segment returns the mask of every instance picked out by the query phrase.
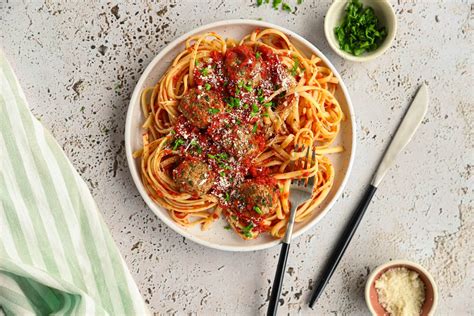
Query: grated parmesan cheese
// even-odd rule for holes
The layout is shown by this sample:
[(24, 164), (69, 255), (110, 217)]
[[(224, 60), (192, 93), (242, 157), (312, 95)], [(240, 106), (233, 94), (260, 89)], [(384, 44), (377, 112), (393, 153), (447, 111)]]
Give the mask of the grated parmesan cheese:
[(420, 315), (425, 298), (425, 286), (423, 282), (420, 278), (417, 272), (416, 272), (403, 267), (399, 268), (393, 268), (383, 273), (379, 279), (375, 283), (375, 287), (377, 291), (379, 301), (382, 306), (390, 315), (397, 316), (411, 316)]

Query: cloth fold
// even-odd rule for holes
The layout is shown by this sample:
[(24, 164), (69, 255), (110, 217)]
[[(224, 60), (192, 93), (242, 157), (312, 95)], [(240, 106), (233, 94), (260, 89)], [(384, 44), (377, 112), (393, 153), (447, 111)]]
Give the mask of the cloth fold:
[(148, 315), (148, 310), (116, 246), (86, 185), (52, 136), (30, 112), (24, 95), (10, 66), (0, 50), (0, 315), (37, 315), (61, 314), (96, 315)]

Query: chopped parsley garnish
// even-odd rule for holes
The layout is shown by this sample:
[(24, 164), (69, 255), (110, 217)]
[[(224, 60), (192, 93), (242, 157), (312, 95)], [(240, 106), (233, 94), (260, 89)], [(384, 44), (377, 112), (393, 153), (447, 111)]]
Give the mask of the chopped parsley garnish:
[(254, 206), (253, 210), (260, 215), (264, 214), (263, 213), (263, 211), (259, 208), (261, 207), (255, 206)]
[(175, 150), (176, 150), (185, 143), (185, 140), (180, 138), (178, 138), (174, 141), (172, 149)]
[(228, 201), (226, 202), (230, 201), (230, 194), (227, 192), (225, 192), (225, 201)]
[(217, 114), (221, 111), (219, 109), (211, 108), (209, 108), (208, 111), (209, 113), (215, 115), (213, 114)]
[(261, 52), (257, 51), (255, 54), (256, 59), (259, 59), (261, 56)]
[(298, 68), (299, 68), (299, 63), (298, 59), (294, 59), (294, 63), (292, 68), (291, 70), (291, 74), (292, 76), (296, 76)]
[(263, 103), (263, 102), (265, 98), (262, 96), (258, 96), (257, 99), (259, 102), (259, 103)]
[(244, 85), (245, 90), (248, 92), (252, 91), (252, 87), (251, 83), (246, 83), (248, 84)]
[(195, 66), (198, 66), (199, 64), (199, 62), (196, 58), (195, 62)]
[[(282, 9), (280, 10), (290, 13), (292, 12), (292, 10), (291, 6), (287, 3), (283, 2), (283, 0), (272, 0), (272, 4), (271, 4), (273, 9), (277, 10), (280, 8)], [(256, 0), (256, 3), (258, 7), (262, 5), (263, 4), (263, 0)], [(297, 4), (299, 5), (303, 3), (303, 0), (297, 0)], [(265, 0), (265, 3), (270, 3), (270, 0)], [(261, 18), (258, 19), (261, 20)]]
[(219, 172), (219, 174), (221, 177), (225, 177), (226, 175), (224, 171), (220, 171), (222, 172)]
[(252, 106), (252, 110), (251, 115), (252, 117), (256, 115), (257, 115), (258, 111), (259, 113), (259, 108), (257, 104), (253, 103)]
[(241, 88), (244, 86), (244, 82), (241, 80), (239, 80), (237, 84), (238, 87)]
[(198, 153), (199, 154), (203, 153), (202, 152), (202, 149), (198, 142), (194, 139), (190, 142), (190, 145), (194, 147)]
[[(227, 153), (220, 153), (215, 155), (214, 154), (215, 159), (225, 160), (229, 158), (228, 157)], [(209, 156), (211, 156), (210, 154)]]
[(215, 160), (218, 166), (221, 168), (228, 170), (230, 169), (230, 166), (223, 162), (229, 158), (230, 157), (226, 154), (228, 153), (220, 153), (218, 154), (213, 155), (211, 154), (207, 154), (208, 158)]
[(249, 238), (253, 237), (252, 236), (251, 231), (253, 229), (254, 225), (255, 224), (251, 223), (249, 225), (241, 229), (242, 232), (244, 236), (248, 237)]
[(208, 75), (208, 71), (209, 71), (207, 67), (203, 68), (200, 70), (200, 71), (203, 76), (207, 76)]
[(282, 7), (281, 7), (283, 11), (290, 12), (290, 14), (292, 10), (290, 6), (286, 3), (282, 3)]
[(211, 85), (209, 83), (205, 83), (205, 88), (206, 90), (210, 90), (211, 89)]
[(231, 229), (231, 226), (230, 225), (226, 225), (224, 228), (224, 229), (229, 230)]
[(258, 125), (256, 122), (252, 129), (252, 132), (255, 133), (257, 132), (257, 129)]
[(231, 216), (232, 220), (236, 221), (237, 219), (238, 218), (234, 215)]
[(240, 99), (232, 97), (230, 97), (228, 102), (227, 105), (232, 108), (240, 107), (241, 103)]
[(350, 0), (346, 9), (346, 14), (341, 25), (335, 27), (334, 32), (339, 43), (340, 49), (353, 55), (358, 56), (365, 52), (373, 51), (379, 47), (387, 35), (386, 27), (378, 27), (378, 19), (375, 14), (373, 9), (369, 7), (364, 8), (362, 3), (358, 0)]
[(262, 114), (262, 116), (267, 117), (269, 117), (269, 113), (266, 112)]
[(263, 106), (268, 108), (272, 106), (273, 105), (271, 101), (269, 102), (268, 102), (264, 104), (263, 105)]

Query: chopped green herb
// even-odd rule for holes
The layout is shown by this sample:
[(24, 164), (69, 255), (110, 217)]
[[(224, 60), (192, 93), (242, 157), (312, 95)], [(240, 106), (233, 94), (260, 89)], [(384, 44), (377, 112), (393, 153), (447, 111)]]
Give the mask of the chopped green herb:
[(254, 228), (254, 224), (251, 222), (250, 224), (243, 228), (242, 227), (242, 231), (244, 234), (247, 233), (252, 232), (250, 231)]
[(363, 7), (363, 4), (358, 0), (350, 0), (346, 8), (346, 14), (341, 25), (335, 27), (334, 32), (342, 50), (354, 55), (358, 56), (365, 52), (368, 52), (377, 49), (387, 36), (387, 31), (385, 27), (378, 27), (379, 21), (371, 7)]
[(263, 211), (259, 208), (261, 207), (255, 206), (254, 206), (253, 210), (260, 215), (264, 214), (263, 213)]
[(221, 177), (225, 177), (226, 175), (224, 171), (220, 171), (222, 172), (219, 172), (219, 174)]
[(283, 11), (290, 12), (290, 14), (292, 10), (290, 6), (286, 3), (282, 3), (282, 7), (281, 5)]
[(205, 88), (206, 90), (210, 90), (211, 89), (211, 85), (209, 83), (205, 83)]
[(238, 218), (234, 215), (231, 216), (232, 220), (236, 221), (237, 219)]
[(263, 0), (257, 0), (257, 6), (261, 6), (263, 4)]
[(259, 59), (261, 56), (261, 52), (257, 51), (255, 55), (256, 59)]
[(203, 68), (202, 67), (201, 71), (200, 71), (203, 76), (207, 76), (208, 75), (208, 71), (209, 71), (207, 67)]
[(224, 229), (229, 230), (231, 229), (231, 226), (230, 225), (226, 225), (224, 228)]
[(273, 0), (272, 3), (272, 8), (276, 10), (277, 10), (279, 6), (282, 2), (282, 0)]
[(199, 153), (197, 154), (201, 154), (202, 153), (202, 149), (198, 142), (194, 139), (190, 142), (191, 147), (192, 146), (195, 147), (197, 152)]
[(229, 158), (228, 157), (227, 153), (221, 153), (214, 155), (218, 158), (217, 159), (225, 160)]
[(180, 138), (177, 138), (174, 142), (172, 149), (175, 150), (181, 146), (185, 143), (185, 140)]
[(293, 66), (291, 70), (291, 74), (292, 76), (296, 76), (298, 68), (299, 68), (299, 63), (298, 58), (297, 60), (295, 57)]
[(262, 96), (258, 96), (257, 99), (259, 103), (263, 103), (263, 102), (265, 98)]
[(273, 105), (272, 102), (268, 102), (264, 104), (263, 103), (264, 107), (270, 108), (268, 107), (271, 107)]
[(246, 84), (248, 85), (244, 85), (245, 90), (248, 92), (252, 91), (252, 87), (251, 83)]
[(252, 131), (254, 133), (258, 132), (257, 131), (258, 124), (257, 123), (253, 126)]
[(199, 64), (199, 62), (196, 58), (195, 62), (195, 66), (198, 66)]
[(257, 115), (258, 111), (259, 113), (259, 108), (257, 104), (255, 103), (253, 103), (252, 106), (252, 110), (251, 115), (252, 117), (256, 115)]
[(240, 88), (237, 87), (235, 91), (235, 95), (239, 95), (241, 91)]
[(297, 4), (299, 5), (303, 3), (303, 0), (297, 0)]
[(225, 192), (225, 199), (227, 202), (230, 201), (230, 194), (227, 192)]
[(239, 80), (237, 84), (238, 87), (241, 88), (244, 86), (244, 82), (241, 80)]
[(217, 114), (221, 111), (219, 109), (211, 108), (209, 108), (208, 111), (209, 113), (215, 115), (213, 114)]
[(269, 117), (269, 113), (267, 112), (266, 112), (261, 115), (264, 117)]

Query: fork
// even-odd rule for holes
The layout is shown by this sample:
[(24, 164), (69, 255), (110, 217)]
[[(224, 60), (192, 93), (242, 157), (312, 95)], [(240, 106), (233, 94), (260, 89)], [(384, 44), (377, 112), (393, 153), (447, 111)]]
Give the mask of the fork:
[[(271, 295), (267, 312), (267, 316), (276, 315), (278, 307), (278, 302), (280, 297), (288, 256), (296, 214), (299, 204), (297, 205), (295, 201), (291, 201), (294, 191), (299, 191), (303, 194), (299, 195), (305, 200), (311, 197), (312, 189), (315, 182), (315, 176), (310, 177), (302, 177), (298, 179), (292, 180), (290, 188), (290, 216), (285, 235), (283, 239), (278, 264), (273, 283)], [(294, 170), (296, 164), (301, 165), (305, 169), (312, 167), (315, 163), (316, 151), (302, 145), (301, 148), (301, 152), (307, 151), (302, 158), (298, 159), (299, 161), (292, 160), (290, 163), (290, 172)], [(294, 152), (298, 152), (300, 145), (295, 145)]]

